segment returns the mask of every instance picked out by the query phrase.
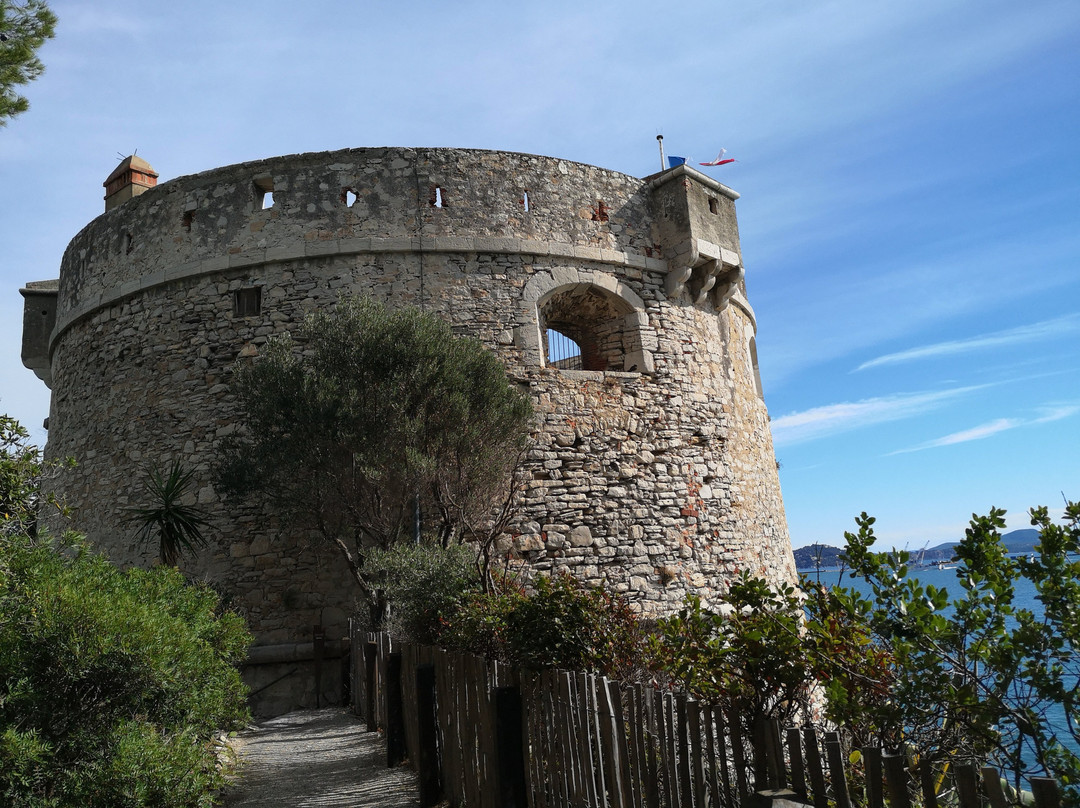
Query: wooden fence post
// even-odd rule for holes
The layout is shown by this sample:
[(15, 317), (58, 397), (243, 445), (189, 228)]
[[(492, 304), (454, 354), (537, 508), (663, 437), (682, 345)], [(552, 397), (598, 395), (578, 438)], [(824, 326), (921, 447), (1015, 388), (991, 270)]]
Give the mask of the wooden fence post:
[(497, 764), (498, 808), (527, 808), (527, 784), (523, 735), (523, 714), (521, 693), (517, 687), (507, 686), (495, 688), (495, 721), (497, 754), (498, 760)]
[(864, 747), (861, 752), (864, 763), (865, 781), (865, 793), (867, 808), (884, 808), (882, 788), (883, 775), (882, 760), (882, 750), (878, 747)]
[(790, 758), (791, 776), (791, 790), (805, 803), (807, 798), (806, 773), (799, 729), (792, 727), (786, 730), (787, 743)]
[(934, 776), (933, 767), (928, 757), (924, 755), (920, 761), (919, 768), (920, 783), (923, 800), (923, 808), (938, 808), (938, 804)]
[(418, 665), (415, 670), (415, 679), (417, 714), (417, 731), (416, 769), (419, 776), (420, 790), (420, 803), (423, 808), (430, 808), (438, 803), (442, 796), (440, 763), (438, 754), (437, 739), (438, 728), (436, 711), (435, 682), (435, 666), (432, 664)]
[(906, 762), (904, 755), (887, 755), (882, 758), (886, 784), (889, 793), (890, 805), (896, 808), (910, 808), (911, 804), (907, 784)]
[(1001, 783), (1001, 776), (998, 770), (991, 766), (982, 766), (981, 771), (984, 792), (990, 804), (991, 808), (1007, 808), (1007, 801)]
[(316, 700), (316, 709), (321, 708), (322, 677), (325, 649), (325, 628), (320, 624), (313, 624), (313, 653), (314, 685)]
[(826, 754), (833, 786), (833, 796), (838, 808), (851, 808), (850, 799), (844, 765), (844, 756), (838, 732), (827, 732), (825, 736)]
[(1031, 786), (1036, 806), (1036, 808), (1060, 808), (1061, 802), (1061, 798), (1059, 786), (1053, 778), (1039, 777), (1032, 777), (1029, 782)]
[(368, 641), (363, 644), (364, 662), (364, 671), (365, 716), (368, 731), (374, 731), (378, 730), (376, 715), (376, 700), (377, 678), (376, 674), (377, 666), (377, 646), (375, 642)]
[(387, 675), (385, 685), (386, 702), (385, 707), (386, 722), (385, 733), (387, 748), (387, 766), (391, 768), (400, 764), (406, 758), (404, 718), (402, 706), (402, 660), (400, 652), (392, 652), (387, 656), (386, 664)]
[(752, 720), (751, 727), (751, 741), (753, 764), (754, 784), (751, 790), (754, 792), (773, 789), (777, 787), (772, 775), (768, 745), (768, 720), (760, 715), (755, 715)]
[(976, 764), (968, 762), (954, 764), (954, 773), (960, 808), (981, 808), (981, 801), (978, 786), (978, 774)]
[(828, 808), (828, 798), (826, 792), (824, 773), (816, 732), (812, 726), (805, 726), (803, 731), (806, 759), (815, 808)]

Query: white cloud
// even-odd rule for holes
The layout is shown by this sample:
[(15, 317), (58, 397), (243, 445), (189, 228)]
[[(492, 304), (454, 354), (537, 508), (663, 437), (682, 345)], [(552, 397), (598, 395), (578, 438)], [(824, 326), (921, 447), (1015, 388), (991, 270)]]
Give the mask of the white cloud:
[(917, 446), (888, 453), (890, 455), (909, 453), (931, 448), (957, 444), (985, 438), (1022, 425), (1025, 422), (1014, 419), (1003, 418), (981, 425), (926, 442)]
[(904, 419), (936, 408), (951, 400), (988, 385), (974, 385), (939, 391), (901, 394), (827, 405), (779, 417), (772, 421), (772, 432), (775, 446), (790, 445), (820, 438), (875, 424)]
[(943, 342), (914, 348), (881, 356), (863, 363), (856, 368), (855, 372), (874, 367), (965, 353), (974, 351), (1054, 338), (1080, 329), (1080, 315), (1074, 314), (1015, 328), (982, 335), (966, 339)]
[(1044, 408), (1044, 414), (1038, 417), (1029, 419), (1003, 418), (925, 442), (916, 446), (891, 452), (887, 456), (909, 453), (982, 439), (1016, 428), (1059, 421), (1080, 412), (1080, 405), (1058, 405)]
[(1073, 415), (1080, 411), (1080, 405), (1070, 405), (1045, 406), (1043, 409), (1044, 414), (1030, 422), (1033, 424), (1042, 424), (1064, 419)]

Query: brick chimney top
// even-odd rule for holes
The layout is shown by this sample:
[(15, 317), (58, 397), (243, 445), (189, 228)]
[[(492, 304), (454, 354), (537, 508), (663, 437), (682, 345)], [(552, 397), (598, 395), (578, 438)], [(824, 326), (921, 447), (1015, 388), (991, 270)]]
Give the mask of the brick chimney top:
[(105, 207), (107, 211), (140, 194), (151, 188), (155, 187), (159, 176), (147, 162), (135, 154), (127, 157), (116, 167), (103, 184), (105, 191)]

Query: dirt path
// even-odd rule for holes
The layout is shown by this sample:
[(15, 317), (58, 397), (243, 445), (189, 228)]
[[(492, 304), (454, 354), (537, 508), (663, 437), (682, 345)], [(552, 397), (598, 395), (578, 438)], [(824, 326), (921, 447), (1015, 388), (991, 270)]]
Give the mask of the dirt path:
[(340, 707), (296, 712), (263, 721), (241, 733), (235, 746), (241, 761), (238, 780), (225, 791), (224, 805), (228, 808), (331, 806), (346, 808), (412, 808), (419, 805), (418, 787), (414, 773), (406, 767), (387, 769), (384, 746), (377, 733), (367, 731), (359, 720)]

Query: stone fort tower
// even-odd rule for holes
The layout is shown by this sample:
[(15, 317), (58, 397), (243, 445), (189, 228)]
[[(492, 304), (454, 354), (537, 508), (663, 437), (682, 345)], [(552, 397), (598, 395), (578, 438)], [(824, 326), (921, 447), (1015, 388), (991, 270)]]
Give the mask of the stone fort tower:
[[(119, 562), (148, 563), (153, 559), (134, 543), (122, 510), (143, 498), (144, 468), (180, 458), (197, 473), (197, 501), (210, 516), (213, 547), (182, 567), (217, 584), (245, 612), (262, 644), (299, 642), (317, 622), (339, 637), (355, 592), (337, 556), (282, 535), (272, 513), (219, 500), (209, 474), (218, 441), (238, 427), (229, 381), (236, 360), (256, 356), (268, 337), (294, 328), (309, 310), (332, 305), (344, 294), (369, 295), (392, 304), (422, 305), (498, 353), (513, 380), (530, 390), (538, 415), (520, 514), (507, 543), (542, 570), (567, 568), (583, 579), (606, 582), (651, 613), (669, 610), (687, 591), (709, 595), (743, 568), (790, 581), (795, 576), (767, 415), (757, 370), (754, 315), (746, 295), (734, 204), (737, 193), (685, 165), (643, 179), (569, 161), (525, 154), (459, 149), (366, 148), (280, 157), (221, 168), (161, 183), (146, 161), (128, 157), (107, 180), (106, 210), (70, 242), (56, 280), (26, 285), (23, 360), (52, 390), (47, 455), (77, 458), (78, 465), (53, 483), (75, 509), (77, 526)], [(553, 360), (555, 331), (580, 347), (578, 358)]]

